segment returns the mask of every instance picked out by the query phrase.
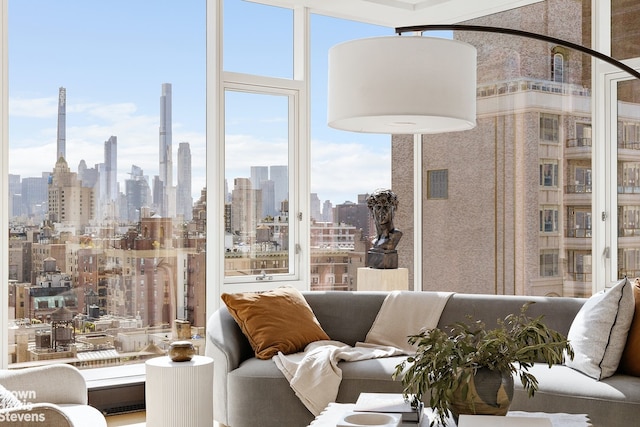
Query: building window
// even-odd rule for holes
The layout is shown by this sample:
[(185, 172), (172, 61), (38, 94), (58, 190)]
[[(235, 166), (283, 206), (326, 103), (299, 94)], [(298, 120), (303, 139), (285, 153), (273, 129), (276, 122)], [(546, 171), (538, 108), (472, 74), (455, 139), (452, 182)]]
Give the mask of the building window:
[(618, 237), (629, 237), (640, 236), (640, 206), (618, 206), (618, 229), (619, 227)]
[(551, 72), (553, 81), (559, 83), (564, 83), (565, 79), (564, 78), (564, 55), (560, 53), (555, 53), (552, 57), (552, 68)]
[(592, 147), (592, 129), (590, 124), (582, 123), (576, 123), (576, 142), (575, 147)]
[(558, 210), (557, 205), (553, 207), (543, 207), (540, 211), (540, 232), (558, 232)]
[(591, 216), (592, 218), (590, 207), (583, 207), (577, 208), (573, 207), (569, 207), (567, 211), (568, 218), (567, 219), (566, 237), (584, 238), (588, 238), (592, 237), (591, 228)]
[(573, 174), (573, 185), (567, 185), (567, 193), (592, 193), (592, 177), (591, 168), (581, 167), (575, 167)]
[(585, 251), (573, 250), (568, 252), (568, 266), (570, 278), (572, 280), (580, 282), (591, 282), (592, 264), (592, 256), (590, 251)]
[(558, 261), (559, 259), (558, 250), (554, 249), (549, 250), (542, 250), (540, 254), (540, 277), (554, 277), (559, 275), (559, 270)]
[(427, 199), (448, 199), (448, 169), (443, 169), (441, 170), (432, 170), (427, 172)]
[(559, 140), (559, 116), (555, 114), (540, 113), (540, 139), (545, 142), (553, 142), (557, 143)]
[(546, 162), (540, 165), (540, 185), (546, 187), (557, 187), (558, 183), (558, 166), (557, 162)]

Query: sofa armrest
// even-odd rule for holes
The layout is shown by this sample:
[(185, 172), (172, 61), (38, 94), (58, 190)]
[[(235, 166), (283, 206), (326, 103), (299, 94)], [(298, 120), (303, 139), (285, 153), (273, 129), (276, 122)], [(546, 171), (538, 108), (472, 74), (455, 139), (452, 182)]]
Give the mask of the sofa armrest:
[(228, 405), (227, 386), (228, 373), (236, 369), (242, 361), (255, 356), (249, 342), (238, 325), (225, 306), (221, 306), (210, 318), (207, 323), (205, 354), (214, 359), (214, 414), (216, 420), (223, 424), (228, 425), (227, 412)]
[(36, 403), (34, 404), (28, 404), (24, 407), (5, 409), (0, 410), (0, 425), (10, 427), (31, 427), (37, 425), (63, 427), (74, 427), (72, 422), (60, 408), (53, 404), (45, 403)]
[(207, 340), (205, 348), (206, 354), (213, 358), (215, 362), (224, 364), (226, 372), (230, 372), (238, 367), (242, 361), (254, 356), (254, 355), (248, 340), (234, 319), (228, 311), (226, 307), (220, 307), (210, 318), (207, 325)]
[(0, 383), (9, 391), (20, 393), (17, 397), (29, 403), (79, 404), (88, 404), (88, 394), (85, 379), (76, 367), (66, 364), (54, 364), (43, 366), (19, 369), (0, 370)]

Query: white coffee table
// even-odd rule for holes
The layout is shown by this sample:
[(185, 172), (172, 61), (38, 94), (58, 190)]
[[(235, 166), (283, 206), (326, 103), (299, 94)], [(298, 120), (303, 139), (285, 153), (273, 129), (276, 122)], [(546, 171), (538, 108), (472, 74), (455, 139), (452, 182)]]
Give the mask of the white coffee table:
[[(534, 417), (549, 418), (553, 427), (593, 427), (587, 415), (582, 414), (549, 413), (537, 412), (510, 411), (506, 416), (523, 417)], [(314, 419), (308, 427), (335, 427), (345, 413), (353, 410), (355, 404), (330, 403), (324, 411)], [(421, 424), (417, 427), (429, 427), (429, 424), (434, 415), (430, 408), (426, 408)], [(416, 427), (416, 424), (402, 424), (406, 426)], [(449, 427), (456, 426), (452, 419)], [(518, 427), (514, 423), (512, 427)]]

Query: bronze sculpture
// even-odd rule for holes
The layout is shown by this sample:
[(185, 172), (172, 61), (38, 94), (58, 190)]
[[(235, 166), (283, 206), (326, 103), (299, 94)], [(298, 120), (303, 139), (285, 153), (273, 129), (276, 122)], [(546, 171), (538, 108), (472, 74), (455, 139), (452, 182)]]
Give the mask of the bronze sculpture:
[(398, 204), (398, 199), (396, 194), (392, 191), (388, 189), (375, 190), (367, 199), (367, 204), (375, 221), (376, 229), (376, 235), (372, 240), (372, 246), (368, 253), (366, 265), (368, 267), (379, 269), (394, 269), (398, 268), (398, 257), (396, 247), (401, 238), (403, 233), (394, 226), (393, 220)]

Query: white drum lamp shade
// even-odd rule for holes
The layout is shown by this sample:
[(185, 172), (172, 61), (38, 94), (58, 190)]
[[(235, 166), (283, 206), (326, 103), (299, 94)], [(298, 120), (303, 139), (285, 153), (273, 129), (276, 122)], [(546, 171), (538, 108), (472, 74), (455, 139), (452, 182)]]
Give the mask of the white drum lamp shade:
[(367, 38), (342, 43), (330, 48), (328, 67), (328, 126), (338, 129), (358, 132), (395, 134), (426, 134), (466, 130), (474, 128), (476, 123), (476, 49), (470, 44), (455, 40), (420, 36), (391, 36)]

